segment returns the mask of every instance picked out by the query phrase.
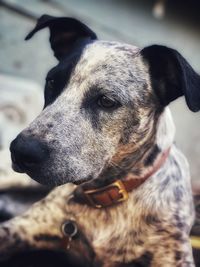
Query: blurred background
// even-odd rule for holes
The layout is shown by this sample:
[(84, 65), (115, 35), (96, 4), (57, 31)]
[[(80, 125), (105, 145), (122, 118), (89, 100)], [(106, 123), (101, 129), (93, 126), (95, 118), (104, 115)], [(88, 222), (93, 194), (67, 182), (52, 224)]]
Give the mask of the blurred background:
[[(42, 93), (46, 74), (49, 69), (57, 63), (54, 58), (48, 42), (49, 34), (47, 29), (37, 34), (34, 38), (27, 42), (24, 41), (24, 37), (33, 27), (37, 18), (44, 13), (60, 16), (69, 16), (78, 18), (91, 27), (98, 35), (99, 39), (117, 40), (135, 45), (141, 47), (152, 44), (163, 44), (177, 49), (190, 63), (196, 71), (200, 73), (200, 4), (198, 0), (125, 0), (5, 0), (0, 0), (0, 97), (0, 143), (1, 149), (8, 147), (10, 141), (16, 134), (22, 128), (38, 114), (42, 107), (43, 97)], [(183, 98), (171, 104), (171, 109), (173, 113), (177, 131), (176, 138), (176, 142), (186, 155), (189, 161), (193, 180), (195, 181), (199, 178), (200, 158), (200, 115), (191, 113), (186, 106)], [(9, 103), (5, 109), (5, 100)], [(25, 115), (25, 119), (20, 118)], [(14, 108), (18, 105), (17, 109)]]
[[(95, 31), (100, 39), (115, 40), (129, 43), (141, 47), (153, 44), (163, 44), (176, 49), (185, 57), (198, 73), (200, 73), (200, 1), (194, 0), (75, 0), (0, 0), (0, 222), (5, 221), (23, 212), (33, 203), (46, 195), (50, 189), (37, 184), (24, 174), (14, 173), (11, 168), (10, 154), (8, 149), (11, 141), (28, 123), (32, 121), (41, 110), (43, 105), (43, 89), (46, 75), (49, 69), (57, 64), (48, 42), (49, 35), (48, 28), (38, 33), (28, 42), (24, 41), (25, 36), (35, 25), (37, 18), (43, 14), (76, 17), (82, 21)], [(185, 104), (183, 97), (170, 105), (176, 126), (176, 143), (188, 158), (191, 170), (194, 191), (200, 194), (200, 114), (195, 114), (189, 111)], [(200, 197), (196, 196), (197, 219), (191, 234), (200, 235)], [(27, 266), (26, 261), (16, 265), (16, 259), (13, 259), (13, 265), (10, 261), (7, 265), (1, 265), (5, 267)], [(200, 266), (199, 249), (192, 252), (196, 255), (197, 266)], [(27, 261), (31, 261), (30, 254)], [(45, 266), (47, 265), (33, 265), (37, 266)], [(54, 263), (48, 266), (55, 266)]]

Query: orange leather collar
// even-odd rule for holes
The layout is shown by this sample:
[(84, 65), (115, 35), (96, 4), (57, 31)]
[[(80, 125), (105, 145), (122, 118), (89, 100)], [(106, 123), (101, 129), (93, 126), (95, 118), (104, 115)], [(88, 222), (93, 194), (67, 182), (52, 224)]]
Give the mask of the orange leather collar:
[(85, 201), (84, 202), (84, 203), (96, 208), (102, 208), (114, 205), (115, 204), (125, 201), (128, 199), (129, 195), (128, 193), (137, 188), (142, 184), (151, 176), (157, 171), (159, 170), (166, 160), (169, 154), (170, 150), (170, 148), (169, 148), (161, 154), (159, 158), (157, 159), (155, 163), (151, 168), (144, 176), (140, 177), (135, 177), (125, 180), (117, 180), (114, 182), (106, 186), (99, 188), (88, 190), (83, 191)]

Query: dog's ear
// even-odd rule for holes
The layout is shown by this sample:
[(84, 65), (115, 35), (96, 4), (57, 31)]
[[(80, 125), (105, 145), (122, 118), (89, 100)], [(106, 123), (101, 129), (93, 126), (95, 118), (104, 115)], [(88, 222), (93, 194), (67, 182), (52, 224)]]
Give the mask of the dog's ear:
[(54, 52), (55, 57), (59, 60), (60, 60), (71, 51), (77, 42), (87, 40), (92, 40), (97, 39), (97, 37), (95, 33), (84, 24), (76, 19), (72, 18), (62, 17), (57, 17), (46, 15), (42, 15), (38, 20), (36, 25), (34, 29), (26, 36), (25, 40), (29, 40), (35, 33), (42, 29), (46, 27), (49, 27), (50, 31), (50, 41), (51, 47)]
[(166, 106), (172, 101), (179, 97), (184, 95), (186, 99), (187, 104), (190, 110), (196, 112), (200, 110), (200, 77), (193, 69), (185, 59), (176, 50), (163, 46), (155, 45), (151, 45), (153, 46), (146, 47), (141, 51), (142, 57), (148, 62), (152, 85), (153, 89), (155, 90), (158, 97), (162, 105)]

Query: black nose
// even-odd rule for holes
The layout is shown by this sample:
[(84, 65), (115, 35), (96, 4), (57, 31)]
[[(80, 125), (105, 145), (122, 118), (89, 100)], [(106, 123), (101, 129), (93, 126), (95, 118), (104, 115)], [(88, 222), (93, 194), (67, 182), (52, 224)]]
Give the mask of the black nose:
[(44, 162), (47, 158), (49, 154), (48, 150), (47, 145), (40, 141), (36, 138), (31, 137), (21, 134), (20, 133), (15, 140), (13, 140), (10, 146), (11, 156), (13, 164), (13, 169), (16, 171), (20, 172), (24, 172), (35, 169), (36, 168)]

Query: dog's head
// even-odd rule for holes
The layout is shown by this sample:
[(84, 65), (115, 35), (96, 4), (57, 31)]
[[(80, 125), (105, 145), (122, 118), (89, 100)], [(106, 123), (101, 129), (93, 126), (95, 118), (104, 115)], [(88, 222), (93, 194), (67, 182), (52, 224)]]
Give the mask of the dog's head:
[(59, 61), (58, 65), (49, 71), (46, 78), (44, 111), (11, 143), (12, 160), (15, 170), (25, 172), (38, 182), (57, 185), (69, 182), (81, 182), (99, 177), (108, 170), (111, 175), (120, 175), (134, 167), (139, 160), (144, 159), (143, 164), (150, 164), (153, 156), (160, 149), (156, 141), (156, 136), (160, 116), (167, 105), (180, 96), (185, 95), (188, 106), (193, 111), (198, 111), (200, 107), (200, 77), (177, 51), (163, 46), (154, 45), (141, 50), (131, 45), (114, 42), (98, 41), (94, 32), (77, 20), (70, 18), (57, 18), (45, 15), (39, 19), (35, 29), (27, 36), (27, 40), (34, 34), (45, 27), (50, 27), (50, 43), (56, 57)]

